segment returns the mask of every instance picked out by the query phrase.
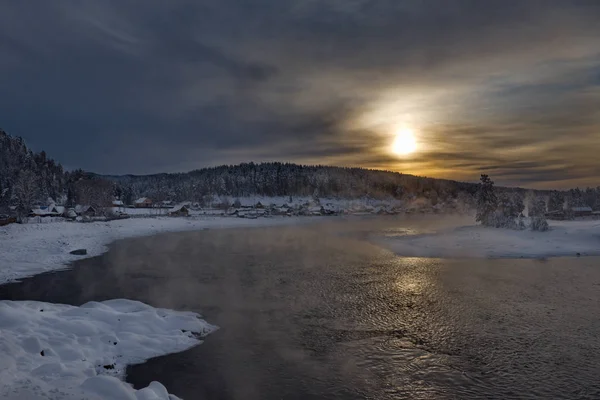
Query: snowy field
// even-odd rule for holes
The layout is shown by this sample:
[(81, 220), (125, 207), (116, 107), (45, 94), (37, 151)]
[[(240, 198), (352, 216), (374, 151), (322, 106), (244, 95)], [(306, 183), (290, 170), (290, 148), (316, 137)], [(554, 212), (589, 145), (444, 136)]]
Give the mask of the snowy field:
[(374, 238), (375, 242), (402, 256), (413, 257), (460, 258), (542, 258), (547, 257), (600, 255), (600, 220), (582, 220), (580, 221), (549, 221), (551, 230), (544, 232), (536, 232), (528, 230), (521, 231), (506, 229), (500, 229), (477, 226), (463, 226), (446, 229), (426, 234), (411, 235), (410, 232), (397, 235), (392, 234), (381, 237)]
[(254, 219), (247, 219), (231, 217), (208, 217), (178, 218), (163, 217), (153, 218), (136, 218), (106, 222), (81, 223), (64, 221), (39, 224), (12, 224), (0, 228), (0, 284), (49, 271), (64, 268), (66, 264), (83, 257), (69, 254), (72, 250), (87, 249), (87, 257), (99, 256), (107, 250), (107, 245), (116, 240), (135, 237), (153, 235), (157, 233), (211, 229), (261, 226), (272, 226), (305, 223), (318, 220), (318, 218), (286, 217), (277, 217)]
[(0, 395), (1, 399), (20, 400), (63, 399), (116, 400), (164, 400), (175, 399), (159, 382), (153, 382), (146, 388), (137, 391), (121, 380), (128, 364), (141, 363), (151, 358), (188, 349), (201, 343), (201, 338), (217, 329), (202, 320), (194, 313), (157, 309), (136, 301), (126, 300), (111, 300), (100, 303), (91, 302), (78, 307), (30, 301), (0, 301)]

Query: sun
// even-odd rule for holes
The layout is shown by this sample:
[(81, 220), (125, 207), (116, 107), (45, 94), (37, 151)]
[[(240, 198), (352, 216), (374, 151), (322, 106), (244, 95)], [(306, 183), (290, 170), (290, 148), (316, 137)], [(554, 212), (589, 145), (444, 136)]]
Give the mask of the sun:
[(395, 154), (402, 155), (408, 155), (415, 152), (417, 148), (417, 143), (414, 135), (412, 131), (407, 129), (403, 129), (397, 133), (392, 145), (392, 150)]

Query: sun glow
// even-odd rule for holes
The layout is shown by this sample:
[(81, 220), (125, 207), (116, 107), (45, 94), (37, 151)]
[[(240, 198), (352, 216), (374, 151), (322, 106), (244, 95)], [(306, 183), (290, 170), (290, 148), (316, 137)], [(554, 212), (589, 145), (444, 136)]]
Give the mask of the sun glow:
[(417, 147), (417, 143), (414, 135), (412, 131), (407, 129), (403, 129), (397, 133), (395, 138), (392, 144), (392, 150), (395, 154), (402, 155), (408, 155), (416, 151)]

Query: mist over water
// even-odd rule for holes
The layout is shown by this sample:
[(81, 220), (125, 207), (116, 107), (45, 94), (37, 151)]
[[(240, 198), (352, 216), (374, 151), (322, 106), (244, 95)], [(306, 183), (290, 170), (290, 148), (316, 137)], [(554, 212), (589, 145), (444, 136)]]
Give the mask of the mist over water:
[(423, 218), (341, 219), (298, 227), (212, 230), (155, 236), (116, 242), (104, 256), (77, 262), (73, 270), (41, 275), (16, 284), (0, 286), (0, 299), (24, 299), (75, 304), (121, 297), (141, 300), (154, 306), (201, 312), (206, 320), (222, 328), (193, 350), (156, 359), (128, 369), (128, 380), (139, 387), (159, 379), (172, 393), (187, 399), (308, 399), (312, 398), (383, 399), (479, 398), (484, 399), (599, 398), (600, 325), (597, 292), (600, 285), (599, 258), (531, 260), (441, 259), (399, 257), (367, 240), (377, 235), (388, 237), (426, 233), (458, 223), (456, 219)]

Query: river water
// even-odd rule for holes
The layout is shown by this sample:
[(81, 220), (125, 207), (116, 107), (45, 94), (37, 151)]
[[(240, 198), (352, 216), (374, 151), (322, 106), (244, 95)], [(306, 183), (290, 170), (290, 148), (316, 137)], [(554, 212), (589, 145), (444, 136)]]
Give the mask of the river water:
[(35, 300), (79, 305), (88, 301), (121, 298), (135, 299), (160, 307), (200, 312), (207, 321), (221, 327), (201, 345), (188, 351), (159, 358), (128, 368), (127, 380), (139, 388), (159, 379), (172, 393), (189, 400), (204, 399), (566, 399), (600, 398), (600, 258), (559, 258), (543, 260), (482, 259), (456, 260), (399, 257), (367, 241), (371, 235), (410, 234), (430, 230), (430, 222), (370, 219), (366, 221), (341, 221), (291, 227), (213, 230), (163, 235), (116, 242), (104, 256), (78, 261), (71, 270), (45, 274), (0, 287), (0, 299)]

